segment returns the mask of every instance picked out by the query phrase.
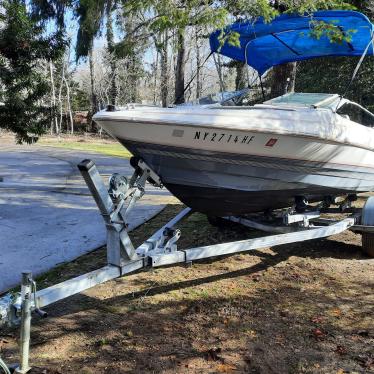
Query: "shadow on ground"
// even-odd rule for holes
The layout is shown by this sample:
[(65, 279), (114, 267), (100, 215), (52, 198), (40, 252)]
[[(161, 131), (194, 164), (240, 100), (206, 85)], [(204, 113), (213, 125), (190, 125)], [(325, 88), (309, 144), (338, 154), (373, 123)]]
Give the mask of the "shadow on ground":
[[(359, 236), (348, 232), (332, 238), (289, 245), (195, 263), (191, 268), (175, 267), (152, 270), (112, 281), (49, 307), (50, 319), (42, 322), (35, 319), (32, 340), (32, 362), (37, 366), (32, 373), (218, 373), (223, 372), (246, 373), (337, 373), (353, 372), (364, 373), (374, 370), (372, 347), (374, 342), (374, 329), (372, 317), (374, 309), (372, 290), (374, 285), (373, 262), (360, 253)], [(181, 247), (188, 247), (239, 239), (260, 234), (243, 228), (223, 230), (208, 226), (201, 215), (193, 215), (180, 226), (185, 234)], [(48, 285), (57, 275), (60, 279), (88, 271), (85, 266), (92, 267), (104, 262), (104, 250), (76, 261), (45, 280)], [(141, 242), (161, 224), (154, 220), (134, 232), (135, 242)], [(10, 361), (15, 359), (14, 332), (9, 332), (8, 343), (4, 348), (5, 357)], [(166, 209), (162, 218), (169, 218), (180, 206)], [(203, 233), (198, 227), (206, 227)]]

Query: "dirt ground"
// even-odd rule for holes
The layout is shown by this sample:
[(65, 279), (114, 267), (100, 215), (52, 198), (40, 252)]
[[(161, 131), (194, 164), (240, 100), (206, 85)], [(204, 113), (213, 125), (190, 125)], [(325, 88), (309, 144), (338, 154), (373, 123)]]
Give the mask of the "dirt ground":
[[(359, 236), (349, 231), (331, 238), (284, 246), (195, 263), (190, 267), (177, 266), (150, 270), (112, 281), (50, 306), (47, 310), (50, 318), (41, 321), (37, 316), (33, 320), (31, 359), (34, 374), (81, 373), (282, 373), (374, 373), (374, 259), (370, 259), (361, 252)], [(259, 232), (237, 226), (219, 229), (208, 224), (205, 216), (195, 213), (178, 225), (183, 233), (178, 247), (183, 248), (260, 236)], [(101, 249), (63, 266), (39, 279), (39, 287), (44, 287), (105, 265), (105, 250)], [(138, 245), (183, 207), (178, 202), (170, 205), (156, 218), (132, 233), (134, 240)], [(0, 334), (1, 357), (8, 363), (17, 361), (17, 330), (2, 330)]]

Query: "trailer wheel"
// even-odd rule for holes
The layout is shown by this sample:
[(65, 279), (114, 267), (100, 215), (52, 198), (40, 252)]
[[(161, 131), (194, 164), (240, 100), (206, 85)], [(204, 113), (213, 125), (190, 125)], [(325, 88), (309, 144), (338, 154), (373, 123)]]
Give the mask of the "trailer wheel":
[[(370, 196), (367, 200), (363, 209), (362, 214), (361, 220), (361, 224), (365, 226), (374, 226), (374, 196)], [(374, 257), (374, 233), (364, 232), (362, 234), (362, 247), (363, 251), (369, 255), (370, 257)]]
[(370, 233), (362, 233), (362, 248), (365, 253), (370, 257), (374, 258), (374, 234)]

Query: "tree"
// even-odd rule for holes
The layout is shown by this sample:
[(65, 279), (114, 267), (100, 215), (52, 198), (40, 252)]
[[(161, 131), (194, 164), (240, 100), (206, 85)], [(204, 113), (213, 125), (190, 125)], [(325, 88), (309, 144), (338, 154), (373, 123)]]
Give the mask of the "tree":
[(114, 52), (115, 42), (114, 44), (113, 21), (112, 22), (113, 0), (107, 0), (106, 13), (106, 30), (107, 48), (110, 55), (111, 80), (110, 97), (110, 103), (114, 105), (116, 104), (117, 90), (116, 81), (117, 67), (116, 58)]
[(91, 113), (91, 117), (97, 112), (99, 108), (95, 82), (95, 66), (94, 62), (93, 45), (93, 40), (89, 47), (88, 58), (89, 62), (90, 80), (90, 89)]
[(27, 11), (25, 2), (20, 0), (7, 0), (4, 4), (5, 13), (0, 16), (1, 25), (0, 32), (0, 76), (1, 83), (4, 87), (3, 97), (4, 105), (0, 106), (0, 126), (16, 133), (17, 142), (33, 142), (49, 128), (51, 111), (55, 110), (46, 99), (50, 89), (45, 72), (47, 65), (46, 61), (53, 60), (62, 54), (64, 43), (60, 34), (55, 33), (49, 36), (45, 34), (43, 28)]
[(200, 34), (200, 28), (196, 27), (195, 30), (195, 40), (196, 60), (196, 98), (200, 98), (202, 92), (201, 71), (201, 66), (202, 60), (201, 62), (200, 41), (200, 37), (199, 32)]
[(175, 99), (174, 104), (181, 104), (185, 102), (185, 69), (186, 57), (185, 38), (184, 33), (185, 35), (185, 30), (183, 29), (178, 30), (177, 45), (178, 48), (177, 59), (175, 78)]
[[(112, 15), (115, 5), (115, 0), (78, 0), (75, 9), (75, 13), (78, 19), (79, 27), (77, 38), (76, 51), (77, 62), (81, 57), (85, 57), (89, 56), (91, 71), (91, 77), (94, 77), (93, 66), (93, 62), (92, 57), (94, 40), (101, 32), (104, 20), (106, 19), (106, 36), (108, 52), (113, 55), (110, 59), (111, 77), (110, 104), (115, 105), (117, 93), (116, 82), (116, 61), (114, 57), (114, 45), (113, 24)], [(96, 111), (95, 102), (93, 80), (92, 82), (92, 96), (93, 110)]]
[[(362, 65), (359, 73), (347, 92), (346, 92), (353, 73), (358, 63), (358, 58), (346, 57), (317, 59), (303, 62), (298, 65), (298, 76), (296, 80), (296, 88), (298, 91), (311, 92), (320, 92), (346, 94), (347, 98), (353, 100), (374, 111), (374, 56), (367, 56)], [(374, 21), (374, 8), (371, 0), (365, 1), (352, 1), (352, 4), (367, 15)]]
[(131, 50), (129, 40), (134, 40), (134, 34), (138, 36), (141, 40), (153, 39), (154, 44), (160, 55), (161, 75), (160, 84), (161, 87), (160, 94), (163, 107), (168, 104), (167, 100), (168, 96), (168, 59), (170, 42), (174, 40), (172, 47), (176, 48), (177, 56), (177, 63), (175, 67), (175, 78), (174, 101), (180, 103), (184, 102), (185, 79), (185, 34), (188, 27), (208, 26), (215, 27), (224, 27), (228, 14), (227, 10), (222, 7), (213, 6), (209, 3), (202, 2), (198, 0), (169, 0), (163, 1), (150, 0), (146, 1), (127, 1), (123, 3), (124, 10), (127, 14), (138, 15), (142, 20), (136, 25), (132, 31), (127, 33), (124, 40), (118, 47)]
[[(339, 8), (344, 9), (350, 6), (345, 0), (284, 0), (274, 1), (254, 0), (250, 1), (224, 0), (213, 2), (203, 2), (199, 0), (166, 0), (161, 2), (156, 0), (147, 0), (145, 1), (126, 1), (123, 5), (128, 13), (147, 15), (146, 19), (135, 30), (143, 29), (143, 35), (155, 38), (164, 45), (163, 49), (160, 48), (161, 62), (164, 61), (168, 48), (164, 46), (170, 39), (159, 36), (170, 35), (177, 35), (175, 46), (177, 50), (177, 62), (175, 70), (175, 100), (178, 104), (184, 101), (185, 81), (184, 83), (185, 69), (185, 40), (184, 36), (188, 28), (201, 27), (208, 31), (217, 28), (222, 28), (233, 18), (254, 20), (261, 15), (267, 22), (283, 12), (294, 12), (302, 14), (309, 13), (321, 9)], [(290, 72), (295, 72), (294, 66), (292, 69), (282, 69), (282, 75), (275, 73), (278, 84), (284, 87)], [(239, 78), (238, 87), (243, 85), (243, 70), (238, 67)], [(238, 41), (238, 34), (229, 36), (233, 42)], [(165, 92), (161, 91), (161, 95), (165, 105)], [(161, 86), (166, 86), (163, 80)]]
[[(117, 13), (117, 25), (120, 30), (126, 37), (126, 43), (122, 44), (120, 43), (114, 46), (114, 55), (118, 60), (118, 85), (122, 85), (121, 89), (122, 93), (120, 98), (126, 102), (136, 102), (139, 98), (139, 81), (144, 74), (144, 69), (142, 58), (147, 48), (150, 43), (148, 43), (138, 39), (138, 35), (131, 32), (143, 21), (134, 14), (130, 14), (122, 10)], [(157, 69), (158, 63), (157, 60), (155, 68)]]

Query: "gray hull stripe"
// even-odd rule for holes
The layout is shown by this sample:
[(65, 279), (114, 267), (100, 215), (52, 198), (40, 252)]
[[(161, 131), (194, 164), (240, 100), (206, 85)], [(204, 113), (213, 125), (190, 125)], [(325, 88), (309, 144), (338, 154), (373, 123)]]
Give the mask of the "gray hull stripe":
[[(152, 155), (165, 156), (174, 158), (204, 161), (230, 164), (256, 167), (260, 168), (281, 170), (297, 172), (304, 174), (315, 174), (350, 179), (355, 178), (363, 180), (374, 181), (374, 173), (363, 172), (359, 171), (339, 170), (315, 165), (299, 166), (295, 165), (289, 160), (272, 158), (271, 162), (267, 161), (244, 160), (228, 158), (227, 156), (219, 157), (190, 153), (169, 151), (157, 149), (153, 149), (141, 147), (137, 147), (138, 152), (141, 154), (147, 154)], [(256, 156), (257, 159), (260, 156)]]

